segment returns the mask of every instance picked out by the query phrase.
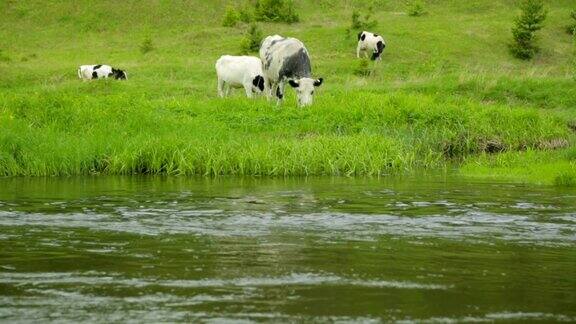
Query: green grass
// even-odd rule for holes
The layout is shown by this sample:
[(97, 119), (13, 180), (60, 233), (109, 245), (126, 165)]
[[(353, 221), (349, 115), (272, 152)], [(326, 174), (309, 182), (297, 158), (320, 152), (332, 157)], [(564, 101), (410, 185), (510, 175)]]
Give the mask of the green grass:
[[(51, 175), (156, 173), (218, 175), (379, 175), (464, 164), (462, 174), (504, 177), (504, 169), (521, 168), (523, 161), (532, 165), (551, 165), (535, 176), (513, 179), (561, 185), (573, 185), (571, 163), (551, 148), (573, 147), (572, 125), (576, 125), (575, 51), (573, 38), (563, 31), (573, 5), (571, 1), (548, 3), (549, 15), (539, 39), (542, 50), (532, 62), (516, 60), (507, 53), (513, 17), (517, 14), (514, 1), (490, 0), (427, 2), (425, 16), (408, 17), (404, 1), (296, 1), (302, 22), (290, 25), (269, 23), (259, 24), (265, 35), (277, 33), (304, 40), (312, 56), (314, 74), (326, 78), (312, 108), (296, 109), (294, 95), (290, 88), (283, 108), (262, 99), (250, 101), (239, 91), (230, 99), (217, 99), (214, 63), (221, 54), (240, 54), (240, 44), (248, 25), (233, 29), (220, 26), (228, 2), (185, 1), (173, 2), (151, 1), (77, 1), (0, 1), (3, 17), (0, 23), (0, 175), (46, 176)], [(385, 35), (388, 45), (381, 63), (367, 76), (359, 75), (354, 36), (345, 37), (353, 7), (363, 11), (372, 4), (380, 23), (374, 30)], [(78, 64), (107, 63), (128, 70), (128, 82), (101, 81), (80, 83), (75, 74)], [(547, 156), (547, 160), (534, 159), (524, 152)], [(499, 159), (513, 159), (514, 163), (493, 163)], [(154, 46), (141, 47), (148, 42)]]

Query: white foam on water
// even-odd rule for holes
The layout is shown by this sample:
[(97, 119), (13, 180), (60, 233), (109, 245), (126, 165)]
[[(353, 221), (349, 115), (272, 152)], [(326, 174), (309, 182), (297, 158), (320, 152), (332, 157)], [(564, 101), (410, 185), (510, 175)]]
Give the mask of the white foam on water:
[(0, 283), (7, 284), (41, 286), (60, 284), (101, 285), (108, 285), (138, 287), (156, 286), (180, 288), (207, 288), (230, 287), (259, 287), (290, 286), (318, 286), (322, 285), (337, 286), (342, 285), (346, 286), (403, 289), (444, 290), (451, 288), (451, 286), (436, 284), (419, 283), (406, 281), (384, 280), (371, 280), (351, 279), (329, 274), (297, 273), (275, 277), (245, 277), (226, 279), (171, 280), (138, 279), (134, 278), (125, 278), (116, 275), (103, 273), (99, 275), (92, 273), (63, 272), (55, 273), (11, 273), (5, 272), (0, 274)]

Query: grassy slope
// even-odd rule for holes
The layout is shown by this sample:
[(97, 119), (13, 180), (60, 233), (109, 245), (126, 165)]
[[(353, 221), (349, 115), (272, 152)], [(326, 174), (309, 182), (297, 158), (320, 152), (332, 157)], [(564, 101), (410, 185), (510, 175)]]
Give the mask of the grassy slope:
[[(297, 1), (303, 22), (295, 25), (263, 24), (264, 34), (277, 33), (300, 38), (311, 51), (315, 73), (327, 79), (312, 108), (297, 110), (291, 90), (284, 108), (278, 108), (264, 100), (248, 101), (238, 91), (234, 98), (223, 100), (216, 98), (213, 62), (222, 54), (237, 54), (244, 29), (219, 27), (225, 1), (145, 1), (85, 1), (81, 2), (11, 1), (0, 2), (4, 16), (0, 23), (0, 44), (4, 60), (0, 60), (0, 175), (51, 175), (58, 174), (160, 172), (180, 174), (377, 174), (409, 170), (419, 167), (437, 167), (465, 157), (465, 173), (473, 175), (506, 174), (509, 169), (527, 170), (520, 161), (537, 165), (542, 160), (515, 158), (496, 171), (490, 157), (469, 157), (487, 149), (491, 143), (508, 150), (543, 149), (555, 141), (573, 141), (567, 124), (576, 122), (576, 88), (574, 84), (574, 50), (571, 37), (562, 31), (573, 2), (559, 0), (549, 5), (549, 19), (541, 35), (542, 53), (532, 62), (519, 62), (508, 55), (506, 44), (516, 1), (445, 1), (430, 3), (427, 16), (416, 18), (404, 16), (403, 1), (374, 1), (380, 23), (376, 29), (385, 35), (389, 46), (373, 77), (364, 78), (353, 75), (358, 63), (354, 58), (355, 40), (344, 36), (352, 7), (367, 7), (366, 1)], [(129, 82), (80, 82), (75, 78), (78, 64), (109, 63), (129, 70)], [(565, 161), (552, 168), (557, 174), (568, 174), (576, 168), (570, 154), (547, 152), (548, 160)], [(150, 35), (156, 50), (144, 55), (139, 52), (139, 45)], [(551, 172), (538, 178), (516, 176), (522, 180), (550, 182)]]

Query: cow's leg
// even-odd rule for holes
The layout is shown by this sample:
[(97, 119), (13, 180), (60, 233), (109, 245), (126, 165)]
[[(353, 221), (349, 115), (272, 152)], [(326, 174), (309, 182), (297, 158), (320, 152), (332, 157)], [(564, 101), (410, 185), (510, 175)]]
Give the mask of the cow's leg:
[(360, 42), (359, 41), (357, 48), (357, 52), (356, 50), (357, 54), (357, 58), (360, 58), (361, 47), (362, 47)]
[(224, 85), (224, 96), (227, 97), (229, 96), (231, 91), (231, 87), (229, 83), (225, 82)]
[(225, 82), (220, 78), (218, 78), (218, 84), (217, 88), (218, 94), (222, 99), (224, 96), (224, 90)]
[(248, 84), (244, 84), (244, 88), (246, 93), (247, 98), (253, 98), (252, 88), (252, 84), (250, 83)]
[(270, 79), (266, 78), (265, 81), (265, 93), (268, 101), (269, 101), (273, 98), (274, 94), (274, 92), (273, 94), (274, 88), (272, 82)]
[(279, 82), (276, 88), (277, 105), (279, 105), (283, 102), (284, 94), (285, 83), (283, 79), (282, 81)]

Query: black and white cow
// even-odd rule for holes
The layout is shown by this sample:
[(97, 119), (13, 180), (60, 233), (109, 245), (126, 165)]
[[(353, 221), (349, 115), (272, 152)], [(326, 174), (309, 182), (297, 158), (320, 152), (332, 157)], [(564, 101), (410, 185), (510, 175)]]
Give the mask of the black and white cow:
[(368, 53), (372, 53), (371, 60), (381, 60), (381, 55), (383, 51), (386, 46), (385, 42), (382, 36), (366, 31), (362, 31), (358, 35), (357, 57), (360, 58), (361, 54), (365, 57)]
[(311, 105), (313, 101), (313, 95), (316, 87), (320, 86), (323, 82), (323, 78), (312, 78), (311, 73), (311, 64), (308, 52), (303, 43), (297, 39), (293, 38), (285, 38), (278, 35), (266, 37), (263, 41), (259, 53), (262, 61), (264, 77), (270, 90), (269, 97), (271, 97), (275, 94), (278, 99), (278, 103), (281, 103), (284, 96), (284, 89), (287, 81), (296, 92), (299, 107)]
[(127, 75), (125, 71), (118, 69), (116, 69), (108, 65), (83, 65), (78, 68), (78, 75), (80, 79), (86, 80), (107, 78), (112, 77), (118, 80), (127, 80)]

